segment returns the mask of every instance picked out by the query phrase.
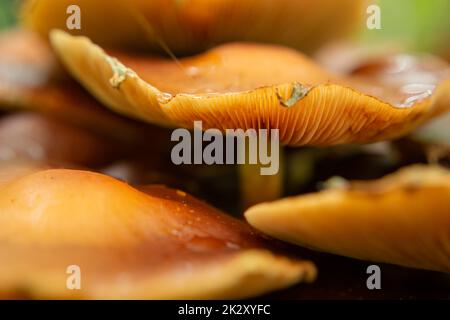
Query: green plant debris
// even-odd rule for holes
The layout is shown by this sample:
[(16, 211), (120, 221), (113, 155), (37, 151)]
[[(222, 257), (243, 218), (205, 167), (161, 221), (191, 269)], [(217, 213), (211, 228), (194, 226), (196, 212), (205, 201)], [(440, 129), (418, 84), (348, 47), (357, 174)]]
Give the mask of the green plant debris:
[(310, 88), (302, 85), (299, 83), (294, 83), (292, 86), (291, 96), (287, 99), (283, 99), (279, 94), (278, 98), (280, 102), (284, 107), (289, 107), (287, 108), (294, 106), (298, 101), (302, 99), (307, 95), (310, 90)]
[(107, 61), (111, 67), (113, 74), (109, 81), (112, 87), (117, 88), (117, 89), (120, 87), (121, 83), (127, 79), (127, 77), (136, 77), (136, 73), (132, 70), (126, 67), (115, 58), (107, 56)]

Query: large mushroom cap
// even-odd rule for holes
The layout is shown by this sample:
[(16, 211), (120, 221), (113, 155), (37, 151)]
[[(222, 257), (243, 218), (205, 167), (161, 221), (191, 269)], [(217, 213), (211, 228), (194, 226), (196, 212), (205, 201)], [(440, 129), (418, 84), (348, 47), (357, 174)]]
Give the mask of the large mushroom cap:
[(346, 184), (341, 188), (333, 188), (321, 192), (284, 199), (270, 203), (263, 203), (250, 208), (245, 214), (246, 218), (252, 226), (274, 237), (304, 246), (328, 252), (367, 260), (397, 264), (412, 267), (450, 272), (450, 206), (449, 202), (450, 192), (450, 171), (436, 167), (414, 166), (402, 170), (377, 181)]
[[(245, 224), (220, 212), (182, 192), (159, 186), (150, 186), (140, 191), (108, 176), (86, 171), (59, 169), (47, 170), (15, 168), (12, 174), (0, 175), (0, 260), (9, 262), (0, 264), (0, 296), (19, 294), (36, 298), (87, 298), (91, 299), (128, 298), (242, 298), (281, 288), (300, 281), (312, 281), (315, 276), (315, 268), (310, 262), (291, 259), (271, 252), (267, 241), (260, 237)], [(79, 266), (81, 271), (81, 290), (68, 290), (66, 286), (67, 277), (66, 270), (71, 265)]]
[(448, 66), (432, 71), (434, 83), (420, 83), (421, 79), (415, 79), (412, 87), (410, 83), (390, 84), (376, 83), (359, 75), (343, 78), (332, 75), (298, 52), (280, 47), (255, 44), (230, 44), (221, 46), (195, 57), (182, 59), (178, 62), (156, 57), (130, 55), (122, 53), (112, 53), (113, 57), (84, 37), (73, 37), (61, 31), (54, 31), (51, 35), (53, 47), (71, 74), (102, 102), (118, 112), (164, 126), (192, 128), (194, 120), (203, 120), (203, 129), (214, 128), (256, 128), (279, 129), (281, 143), (294, 146), (307, 145), (327, 145), (373, 141), (393, 138), (406, 133), (430, 118), (450, 108), (450, 81), (448, 77)]
[(161, 51), (166, 48), (178, 54), (187, 54), (201, 51), (220, 43), (239, 40), (276, 43), (293, 46), (305, 50), (315, 49), (329, 39), (348, 34), (365, 16), (365, 0), (342, 0), (338, 2), (331, 0), (312, 1), (308, 0), (184, 0), (180, 1), (170, 0), (130, 0), (126, 1), (96, 0), (31, 0), (25, 2), (22, 12), (24, 23), (46, 36), (51, 29), (57, 28), (64, 29), (68, 18), (67, 10), (70, 5), (79, 5), (81, 12), (81, 30), (71, 30), (72, 34), (88, 36), (98, 43), (108, 46), (134, 48)]

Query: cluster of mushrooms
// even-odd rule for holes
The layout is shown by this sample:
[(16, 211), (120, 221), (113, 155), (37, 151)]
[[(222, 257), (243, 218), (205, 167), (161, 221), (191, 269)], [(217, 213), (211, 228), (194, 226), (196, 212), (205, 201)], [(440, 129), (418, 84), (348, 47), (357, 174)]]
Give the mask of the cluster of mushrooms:
[[(428, 144), (426, 123), (450, 110), (450, 68), (448, 62), (429, 55), (414, 56), (397, 53), (350, 56), (343, 62), (333, 50), (316, 55), (318, 47), (357, 28), (365, 16), (366, 0), (331, 1), (251, 0), (118, 1), (104, 0), (27, 0), (22, 6), (19, 26), (0, 34), (0, 298), (165, 299), (209, 299), (254, 297), (303, 282), (313, 282), (319, 274), (314, 262), (302, 257), (300, 247), (369, 261), (450, 273), (450, 172), (443, 166), (428, 164), (405, 166), (409, 153), (424, 155), (444, 164), (450, 159), (449, 144)], [(260, 177), (254, 165), (175, 166), (170, 161), (170, 131), (180, 127), (190, 129), (200, 119), (204, 129), (278, 129), (283, 152), (280, 174)], [(331, 173), (341, 156), (387, 148), (395, 149), (394, 164), (372, 170), (371, 162), (363, 160), (351, 168), (380, 173), (371, 181), (349, 181), (339, 177), (324, 182), (314, 174), (316, 162), (328, 157), (327, 168)], [(82, 9), (82, 29), (66, 30), (66, 8), (74, 3)], [(80, 266), (82, 287), (78, 290), (67, 289), (67, 266)], [(322, 182), (322, 191), (307, 187)], [(188, 194), (204, 198), (208, 204)], [(381, 151), (383, 161), (390, 157)], [(226, 214), (211, 205), (232, 213)]]

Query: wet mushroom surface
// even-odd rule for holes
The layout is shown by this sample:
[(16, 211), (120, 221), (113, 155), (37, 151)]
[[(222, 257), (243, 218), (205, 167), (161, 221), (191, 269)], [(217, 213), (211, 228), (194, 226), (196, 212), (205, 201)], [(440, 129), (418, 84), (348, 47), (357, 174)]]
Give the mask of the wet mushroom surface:
[(15, 161), (25, 160), (46, 162), (46, 161), (63, 163), (91, 167), (96, 167), (107, 164), (120, 157), (125, 151), (126, 147), (115, 144), (114, 141), (105, 137), (72, 125), (63, 123), (60, 121), (34, 113), (25, 113), (8, 114), (0, 119), (0, 161)]
[[(228, 216), (179, 190), (174, 190), (159, 186), (145, 186), (138, 190), (122, 182), (101, 174), (79, 170), (55, 169), (43, 170), (24, 168), (2, 178), (1, 182), (0, 209), (0, 258), (9, 263), (0, 265), (0, 291), (2, 295), (22, 293), (32, 298), (91, 298), (95, 299), (118, 298), (157, 298), (161, 299), (178, 298), (244, 298), (281, 288), (300, 281), (313, 282), (316, 272), (314, 265), (310, 262), (272, 253), (269, 248), (276, 247), (244, 223)], [(78, 265), (83, 271), (83, 290), (74, 291), (67, 290), (65, 270), (70, 265)]]
[(121, 143), (133, 144), (145, 130), (140, 123), (134, 122), (117, 116), (109, 112), (74, 81), (70, 78), (59, 64), (56, 57), (48, 44), (34, 33), (25, 29), (17, 28), (0, 33), (0, 109), (8, 111), (31, 111), (41, 113), (89, 130), (93, 130), (100, 134), (112, 137)]
[(195, 57), (182, 59), (178, 62), (167, 59), (117, 53), (108, 54), (85, 37), (74, 37), (57, 30), (51, 33), (52, 45), (69, 72), (103, 103), (119, 113), (164, 126), (193, 128), (195, 120), (202, 120), (204, 129), (217, 128), (223, 130), (230, 128), (280, 129), (280, 143), (293, 146), (312, 145), (331, 145), (349, 143), (362, 143), (393, 138), (406, 134), (427, 120), (448, 110), (449, 102), (450, 83), (447, 64), (442, 62), (420, 71), (429, 77), (420, 76), (425, 83), (408, 83), (410, 77), (401, 77), (394, 83), (373, 82), (373, 75), (365, 77), (342, 77), (331, 74), (297, 51), (281, 47), (258, 44), (239, 43), (223, 45)]

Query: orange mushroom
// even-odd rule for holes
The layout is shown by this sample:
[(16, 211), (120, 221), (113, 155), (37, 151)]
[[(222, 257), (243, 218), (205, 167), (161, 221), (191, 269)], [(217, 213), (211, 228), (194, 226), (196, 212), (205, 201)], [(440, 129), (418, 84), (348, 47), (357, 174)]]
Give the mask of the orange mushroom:
[(203, 129), (216, 128), (223, 130), (230, 128), (258, 128), (279, 129), (281, 143), (292, 146), (313, 145), (331, 145), (347, 143), (362, 143), (393, 138), (403, 135), (428, 119), (450, 109), (450, 81), (448, 77), (449, 68), (429, 71), (435, 81), (431, 83), (406, 82), (384, 85), (359, 76), (344, 78), (332, 75), (298, 52), (286, 48), (255, 44), (229, 44), (218, 47), (201, 55), (180, 60), (180, 64), (162, 58), (114, 52), (110, 55), (86, 38), (71, 36), (61, 31), (54, 31), (51, 35), (53, 47), (71, 74), (102, 102), (117, 112), (163, 126), (193, 128), (195, 119), (203, 121)]
[(117, 116), (108, 112), (97, 102), (93, 99), (75, 82), (70, 79), (59, 65), (50, 47), (34, 33), (19, 29), (15, 29), (0, 33), (0, 84), (0, 108), (8, 110), (27, 110), (36, 111), (62, 120), (75, 125), (92, 130), (115, 139), (120, 142), (133, 143), (140, 139), (144, 131), (142, 125)]
[(335, 180), (334, 187), (321, 192), (282, 199), (271, 203), (262, 203), (248, 209), (245, 213), (246, 220), (257, 229), (271, 236), (304, 246), (327, 252), (366, 260), (390, 263), (411, 267), (450, 272), (450, 205), (448, 200), (450, 196), (450, 171), (438, 167), (412, 166), (376, 181), (364, 182), (348, 182), (341, 180)]
[(107, 164), (115, 159), (126, 150), (125, 148), (114, 143), (114, 141), (75, 126), (64, 123), (55, 119), (37, 114), (29, 113), (21, 113), (4, 116), (0, 120), (0, 161), (7, 161), (28, 160), (46, 163), (55, 163), (79, 165), (91, 167)]
[(54, 28), (65, 29), (75, 11), (68, 10), (69, 6), (77, 5), (80, 9), (81, 23), (80, 28), (69, 31), (76, 35), (86, 35), (102, 45), (124, 48), (145, 49), (159, 52), (166, 50), (179, 54), (190, 54), (204, 50), (216, 44), (231, 41), (252, 41), (284, 44), (305, 50), (313, 50), (329, 39), (346, 35), (365, 18), (365, 0), (342, 0), (338, 2), (331, 0), (312, 1), (308, 0), (190, 0), (177, 1), (173, 0), (134, 0), (122, 1), (100, 0), (30, 0), (25, 2), (22, 12), (22, 19), (25, 24), (47, 37), (49, 31)]
[[(51, 41), (54, 49), (71, 74), (102, 102), (117, 112), (161, 126), (194, 128), (194, 121), (202, 121), (202, 129), (218, 128), (223, 131), (227, 129), (278, 129), (280, 143), (291, 146), (325, 146), (349, 143), (363, 143), (394, 138), (405, 134), (430, 118), (440, 114), (450, 108), (450, 81), (448, 77), (449, 67), (444, 63), (423, 72), (432, 76), (433, 82), (429, 84), (429, 78), (415, 79), (411, 84), (402, 72), (395, 82), (386, 82), (381, 69), (379, 79), (372, 74), (365, 77), (360, 73), (348, 78), (331, 74), (297, 51), (281, 47), (257, 44), (239, 43), (223, 45), (200, 55), (175, 61), (153, 56), (113, 52), (107, 53), (84, 37), (74, 37), (56, 29), (51, 34)], [(255, 177), (253, 166), (240, 167), (244, 207), (265, 200), (272, 200), (282, 196), (280, 174), (246, 182), (248, 174)], [(254, 190), (255, 185), (266, 185), (265, 194)]]
[[(86, 171), (58, 169), (50, 170), (33, 169), (9, 170), (6, 176), (0, 175), (0, 260), (6, 263), (0, 264), (0, 295), (39, 298), (77, 298), (96, 299), (127, 298), (142, 299), (243, 298), (282, 288), (301, 281), (312, 281), (315, 276), (315, 268), (311, 262), (294, 259), (272, 252), (273, 245), (254, 232), (249, 226), (224, 214), (181, 191), (158, 186), (150, 186), (139, 190), (105, 175)], [(79, 290), (68, 290), (67, 283), (69, 266), (75, 266), (80, 273)]]

